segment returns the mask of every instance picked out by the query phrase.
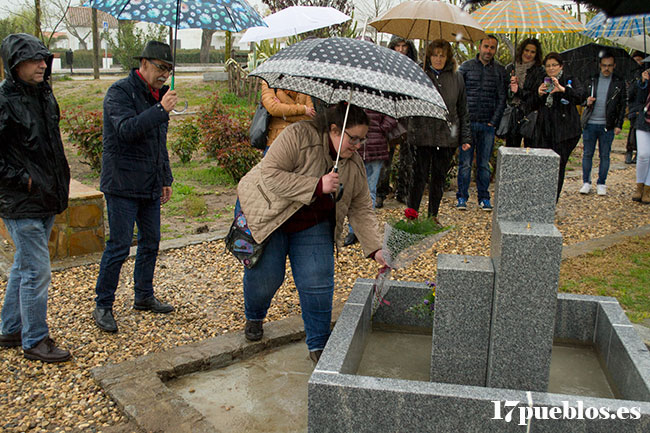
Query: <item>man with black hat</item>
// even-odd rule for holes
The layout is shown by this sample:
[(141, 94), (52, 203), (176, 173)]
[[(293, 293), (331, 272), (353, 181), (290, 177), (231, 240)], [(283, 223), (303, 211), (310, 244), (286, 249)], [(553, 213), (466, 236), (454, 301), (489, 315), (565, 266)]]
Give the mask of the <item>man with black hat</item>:
[(69, 351), (58, 348), (50, 337), (47, 322), (47, 309), (48, 289), (51, 279), (51, 269), (48, 242), (53, 227), (55, 216), (67, 209), (70, 177), (69, 167), (64, 152), (59, 127), (59, 107), (47, 82), (50, 75), (53, 56), (37, 37), (26, 34), (11, 34), (3, 40), (0, 49), (7, 77), (0, 85), (0, 214), (16, 248), (13, 265), (7, 283), (1, 317), (0, 347), (22, 347), (25, 358), (49, 362), (62, 362), (71, 358)]
[(177, 105), (177, 93), (164, 84), (172, 71), (173, 62), (169, 45), (156, 41), (149, 41), (141, 54), (139, 68), (134, 68), (127, 78), (119, 80), (110, 87), (104, 100), (103, 156), (100, 189), (105, 194), (110, 234), (101, 261), (96, 287), (96, 307), (92, 315), (97, 326), (105, 332), (118, 332), (112, 309), (122, 264), (128, 256), (133, 236), (134, 223), (138, 226), (137, 245), (134, 273), (135, 309), (167, 314), (175, 310), (172, 306), (159, 300), (154, 296), (153, 279), (160, 238), (160, 206), (171, 198), (173, 180), (166, 145), (166, 138), (170, 111)]

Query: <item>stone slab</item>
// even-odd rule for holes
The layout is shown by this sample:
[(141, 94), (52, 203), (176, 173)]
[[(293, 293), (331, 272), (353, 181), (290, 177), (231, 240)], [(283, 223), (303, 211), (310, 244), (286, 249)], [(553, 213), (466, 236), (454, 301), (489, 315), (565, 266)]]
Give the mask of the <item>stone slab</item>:
[(205, 72), (203, 75), (203, 81), (227, 81), (228, 79), (228, 73), (224, 72), (210, 71), (212, 72)]
[(95, 199), (99, 199), (103, 198), (103, 192), (98, 191), (93, 188), (83, 184), (77, 180), (71, 179), (70, 183), (69, 200), (71, 201), (82, 200)]
[(562, 236), (553, 224), (498, 221), (493, 228), (492, 241), (492, 256), (496, 273), (493, 300), (487, 384), (492, 387), (546, 391), (549, 373), (562, 248)]
[(439, 254), (438, 259), (438, 267), (432, 343), (431, 381), (467, 385), (485, 386), (486, 378), (490, 332), (491, 310), (494, 281), (494, 270), (491, 259), (487, 257)]
[(495, 188), (495, 205), (493, 217), (493, 221), (504, 220), (530, 222), (538, 222), (552, 224), (555, 218), (555, 210), (559, 164), (559, 156), (550, 149), (510, 148), (503, 146), (499, 148), (497, 162)]

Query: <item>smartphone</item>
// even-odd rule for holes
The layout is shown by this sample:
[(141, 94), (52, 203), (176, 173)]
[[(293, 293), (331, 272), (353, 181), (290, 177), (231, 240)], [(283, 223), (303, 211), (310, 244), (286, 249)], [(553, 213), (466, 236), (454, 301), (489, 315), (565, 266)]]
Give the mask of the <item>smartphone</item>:
[(546, 92), (549, 93), (553, 90), (554, 86), (551, 78), (549, 77), (545, 77), (544, 80), (545, 85), (546, 83), (547, 89), (546, 87)]

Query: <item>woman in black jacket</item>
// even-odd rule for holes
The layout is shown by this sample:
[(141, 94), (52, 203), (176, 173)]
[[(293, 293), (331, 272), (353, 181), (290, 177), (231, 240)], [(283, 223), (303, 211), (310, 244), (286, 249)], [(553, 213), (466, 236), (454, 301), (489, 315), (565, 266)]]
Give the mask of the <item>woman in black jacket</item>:
[[(540, 42), (534, 37), (523, 40), (517, 49), (514, 62), (505, 67), (509, 78), (508, 101), (508, 107), (512, 112), (509, 129), (506, 138), (506, 147), (520, 147), (522, 138), (519, 133), (518, 124), (531, 110), (532, 101), (536, 96), (537, 88), (545, 73), (542, 63), (542, 50)], [(533, 144), (530, 139), (524, 138), (524, 145), (530, 148)]]
[(542, 81), (537, 83), (537, 94), (533, 101), (532, 109), (537, 109), (539, 113), (535, 127), (535, 147), (553, 149), (560, 157), (560, 165), (557, 194), (558, 200), (563, 185), (566, 166), (570, 155), (575, 148), (581, 136), (581, 131), (580, 117), (575, 106), (582, 103), (586, 97), (583, 87), (576, 78), (564, 73), (563, 68), (563, 61), (560, 54), (553, 52), (546, 55), (543, 62), (546, 74)]
[(418, 117), (412, 118), (409, 122), (407, 138), (415, 155), (413, 159), (413, 178), (407, 201), (407, 205), (415, 210), (419, 209), (426, 182), (430, 175), (428, 217), (437, 217), (443, 193), (446, 176), (456, 149), (461, 145), (464, 151), (470, 148), (471, 134), (464, 81), (462, 75), (457, 70), (450, 43), (440, 38), (430, 43), (425, 56), (426, 72), (440, 93), (448, 109), (451, 128), (445, 122), (429, 118)]

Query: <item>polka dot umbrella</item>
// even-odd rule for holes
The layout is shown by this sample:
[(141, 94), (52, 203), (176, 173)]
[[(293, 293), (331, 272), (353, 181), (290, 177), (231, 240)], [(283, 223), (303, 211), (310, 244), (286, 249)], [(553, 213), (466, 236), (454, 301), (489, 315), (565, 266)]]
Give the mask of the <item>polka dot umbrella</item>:
[(329, 104), (344, 101), (397, 118), (412, 116), (423, 116), (446, 120), (448, 112), (445, 103), (432, 82), (417, 64), (404, 55), (384, 47), (362, 40), (346, 38), (328, 38), (326, 39), (307, 39), (283, 49), (271, 57), (249, 74), (264, 79), (270, 87), (296, 91), (318, 98)]
[[(84, 5), (106, 12), (120, 20), (129, 20), (150, 22), (175, 28), (174, 40), (177, 40), (177, 29), (202, 28), (239, 32), (245, 29), (256, 26), (266, 26), (262, 18), (246, 0), (94, 0), (90, 0)], [(176, 46), (174, 46), (173, 58), (175, 66)], [(172, 90), (174, 87), (174, 71), (172, 71)]]

